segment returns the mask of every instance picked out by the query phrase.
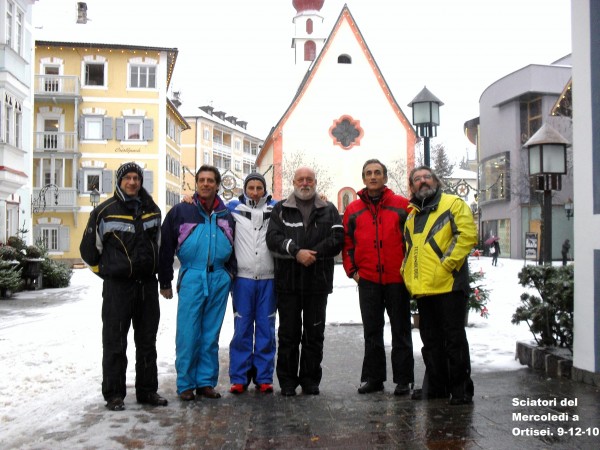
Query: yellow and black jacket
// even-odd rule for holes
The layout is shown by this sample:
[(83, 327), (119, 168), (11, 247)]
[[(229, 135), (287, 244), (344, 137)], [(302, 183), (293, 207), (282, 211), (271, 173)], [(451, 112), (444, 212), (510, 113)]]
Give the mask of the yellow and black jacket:
[(411, 201), (412, 210), (407, 219), (404, 233), (406, 249), (404, 261), (401, 270), (406, 286), (413, 297), (442, 294), (454, 291), (468, 292), (469, 287), (468, 266), (465, 262), (472, 248), (477, 242), (477, 231), (470, 208), (460, 197), (444, 193), (439, 188), (436, 194), (422, 202), (413, 197)]
[(103, 202), (92, 211), (80, 245), (81, 258), (88, 264), (94, 273), (104, 279), (124, 279), (145, 280), (155, 277), (158, 267), (158, 252), (160, 243), (161, 211), (146, 190), (142, 187), (136, 200), (126, 198), (120, 189), (116, 188), (114, 196)]

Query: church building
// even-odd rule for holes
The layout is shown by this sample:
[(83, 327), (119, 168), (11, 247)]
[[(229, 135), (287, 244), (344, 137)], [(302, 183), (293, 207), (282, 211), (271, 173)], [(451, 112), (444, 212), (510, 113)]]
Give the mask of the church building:
[(294, 98), (267, 137), (256, 161), (256, 170), (265, 175), (275, 198), (282, 199), (291, 193), (293, 172), (302, 165), (315, 168), (318, 184), (317, 189), (336, 205), (341, 214), (356, 197), (357, 191), (364, 187), (361, 176), (363, 163), (368, 159), (377, 158), (389, 168), (389, 185), (396, 192), (406, 194), (408, 173), (414, 165), (417, 136), (409, 120), (396, 101), (347, 5), (342, 10), (328, 37), (323, 39), (321, 9), (325, 0), (293, 0), (295, 33), (292, 43), (300, 71), (304, 65), (306, 71)]

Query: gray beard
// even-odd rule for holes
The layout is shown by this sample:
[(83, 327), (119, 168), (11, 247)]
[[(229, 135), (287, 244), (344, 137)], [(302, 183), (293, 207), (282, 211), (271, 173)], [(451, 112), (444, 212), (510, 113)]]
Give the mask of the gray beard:
[(436, 190), (432, 188), (430, 188), (423, 190), (419, 190), (419, 191), (415, 193), (415, 197), (418, 199), (422, 201), (435, 195), (436, 191)]
[(305, 192), (300, 189), (296, 188), (294, 190), (294, 195), (301, 200), (308, 200), (312, 199), (315, 195), (316, 194), (316, 190), (312, 190), (308, 192)]

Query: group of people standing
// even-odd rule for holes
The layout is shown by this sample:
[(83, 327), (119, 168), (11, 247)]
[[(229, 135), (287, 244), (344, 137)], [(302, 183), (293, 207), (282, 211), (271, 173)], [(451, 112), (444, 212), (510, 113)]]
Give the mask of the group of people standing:
[[(103, 374), (102, 391), (108, 410), (124, 410), (127, 334), (132, 323), (136, 348), (136, 401), (162, 407), (168, 402), (157, 393), (156, 337), (160, 315), (158, 292), (167, 299), (173, 298), (174, 256), (181, 262), (175, 287), (178, 294), (176, 345), (177, 394), (183, 402), (202, 397), (216, 399), (222, 395), (215, 390), (219, 376), (218, 341), (230, 291), (234, 315), (234, 334), (229, 348), (231, 393), (240, 395), (253, 383), (259, 392), (273, 392), (273, 375), (276, 371), (282, 396), (294, 396), (299, 386), (305, 395), (320, 394), (327, 299), (333, 288), (334, 258), (342, 251), (343, 266), (348, 276), (357, 282), (364, 329), (364, 356), (359, 394), (383, 391), (386, 378), (386, 359), (383, 335), (387, 310), (392, 332), (392, 369), (396, 395), (411, 394), (413, 399), (448, 398), (451, 404), (471, 403), (473, 394), (468, 345), (463, 323), (469, 286), (466, 259), (477, 238), (470, 208), (460, 198), (441, 192), (439, 178), (425, 165), (410, 172), (409, 185), (413, 196), (410, 201), (387, 188), (387, 167), (373, 158), (363, 165), (362, 176), (365, 187), (345, 211), (343, 222), (336, 207), (318, 194), (316, 173), (310, 167), (297, 168), (293, 180), (293, 193), (278, 203), (270, 197), (264, 177), (256, 172), (245, 178), (243, 195), (227, 204), (218, 195), (221, 179), (218, 168), (204, 164), (195, 175), (195, 194), (172, 208), (162, 222), (161, 212), (143, 186), (143, 169), (131, 161), (118, 169), (114, 196), (93, 209), (80, 246), (82, 258), (104, 281), (102, 314), (103, 326)], [(414, 389), (414, 365), (410, 318), (410, 298), (417, 298), (421, 320), (422, 352), (426, 368), (422, 389)], [(280, 321), (275, 339), (276, 314)]]

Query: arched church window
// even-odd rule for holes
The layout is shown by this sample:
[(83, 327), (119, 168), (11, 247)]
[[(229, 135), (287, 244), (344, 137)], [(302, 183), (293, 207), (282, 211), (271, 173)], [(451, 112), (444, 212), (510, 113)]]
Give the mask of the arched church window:
[(307, 41), (304, 46), (304, 60), (307, 61), (314, 61), (316, 57), (316, 45), (314, 41)]
[(338, 64), (351, 64), (352, 62), (351, 58), (350, 56), (346, 54), (343, 54), (338, 56)]
[(312, 19), (308, 19), (306, 22), (306, 31), (309, 35), (313, 33), (313, 23)]

